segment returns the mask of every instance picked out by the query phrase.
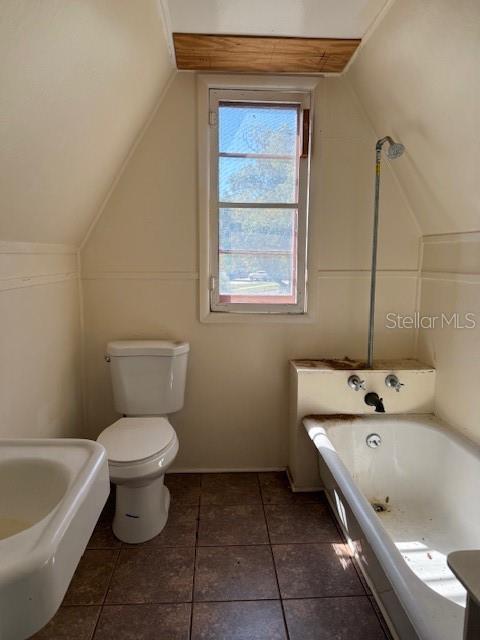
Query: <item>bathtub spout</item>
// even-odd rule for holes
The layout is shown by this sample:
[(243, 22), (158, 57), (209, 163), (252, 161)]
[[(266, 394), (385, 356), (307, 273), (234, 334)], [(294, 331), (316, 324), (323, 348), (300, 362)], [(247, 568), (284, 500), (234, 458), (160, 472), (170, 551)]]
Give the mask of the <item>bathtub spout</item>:
[(383, 403), (383, 399), (379, 397), (377, 393), (373, 392), (368, 392), (365, 396), (364, 400), (367, 405), (376, 407), (374, 412), (385, 413), (385, 409)]

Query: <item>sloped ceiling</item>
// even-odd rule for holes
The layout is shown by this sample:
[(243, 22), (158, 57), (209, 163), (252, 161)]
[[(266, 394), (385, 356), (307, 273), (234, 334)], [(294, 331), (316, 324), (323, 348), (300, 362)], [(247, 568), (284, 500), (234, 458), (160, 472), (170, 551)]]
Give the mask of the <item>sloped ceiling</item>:
[(156, 0), (84, 0), (77, 2), (62, 0), (2, 0), (0, 20), (0, 240), (79, 244), (83, 238), (137, 134), (147, 119), (173, 69)]
[[(173, 71), (157, 0), (83, 0), (77, 3), (64, 0), (2, 0), (0, 21), (0, 240), (80, 244), (130, 149)], [(480, 4), (475, 0), (397, 0), (360, 52), (347, 74), (378, 135), (392, 134), (407, 146), (407, 154), (392, 165), (425, 234), (480, 229), (480, 72)], [(362, 35), (388, 3), (384, 0), (349, 0), (343, 4), (330, 0), (266, 0), (260, 4), (246, 0), (239, 12), (237, 0), (162, 0), (172, 30), (247, 33), (258, 32), (291, 35), (340, 35), (335, 31), (343, 14), (342, 36)]]
[(380, 13), (391, 0), (303, 0), (227, 0), (162, 0), (168, 14), (172, 32), (245, 35), (263, 35), (309, 37), (348, 38), (362, 37)]
[(378, 135), (391, 134), (406, 145), (407, 155), (391, 164), (403, 187), (424, 234), (480, 230), (480, 3), (476, 0), (397, 0), (356, 58), (347, 74)]

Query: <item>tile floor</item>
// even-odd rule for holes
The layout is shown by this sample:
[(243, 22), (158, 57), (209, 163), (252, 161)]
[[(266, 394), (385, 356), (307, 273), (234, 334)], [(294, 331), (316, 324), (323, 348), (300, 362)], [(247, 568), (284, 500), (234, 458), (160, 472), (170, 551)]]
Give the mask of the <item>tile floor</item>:
[(239, 473), (235, 474), (171, 474), (166, 481), (173, 497), (168, 524), (158, 537), (141, 545), (124, 545), (111, 532), (112, 502), (107, 503), (75, 574), (62, 606), (53, 620), (33, 638), (37, 640), (384, 640), (390, 637), (380, 614), (357, 572), (322, 494), (292, 494), (285, 473)]

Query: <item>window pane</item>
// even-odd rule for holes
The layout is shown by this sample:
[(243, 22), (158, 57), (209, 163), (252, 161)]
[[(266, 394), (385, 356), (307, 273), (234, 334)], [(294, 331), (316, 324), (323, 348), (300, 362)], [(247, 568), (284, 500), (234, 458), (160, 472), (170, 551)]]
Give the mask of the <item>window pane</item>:
[(296, 301), (292, 296), (294, 296), (295, 285), (294, 281), (294, 254), (283, 255), (261, 254), (220, 254), (219, 258), (219, 268), (220, 276), (219, 291), (221, 301), (230, 302), (258, 302), (259, 297), (269, 297), (271, 303), (292, 303)]
[(219, 245), (220, 251), (271, 251), (292, 252), (294, 248), (297, 214), (295, 209), (256, 209), (222, 208), (219, 211)]
[(229, 158), (219, 157), (219, 200), (224, 202), (281, 203), (296, 203), (296, 164), (294, 160)]
[(230, 153), (241, 153), (295, 155), (297, 142), (297, 122), (298, 112), (296, 107), (241, 106), (219, 105), (219, 152)]
[(296, 260), (297, 211), (293, 209), (256, 209), (220, 208), (219, 215), (219, 291), (221, 300), (231, 302), (260, 302), (259, 298), (267, 297), (271, 303), (294, 303)]

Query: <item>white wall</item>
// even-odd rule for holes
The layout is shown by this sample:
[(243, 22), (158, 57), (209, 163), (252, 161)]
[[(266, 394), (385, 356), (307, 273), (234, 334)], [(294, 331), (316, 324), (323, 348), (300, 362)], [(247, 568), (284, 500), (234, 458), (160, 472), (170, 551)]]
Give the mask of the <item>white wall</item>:
[(152, 110), (172, 72), (171, 63), (156, 0), (85, 0), (76, 3), (63, 0), (2, 0), (1, 5), (0, 32), (0, 436), (70, 436), (83, 434), (81, 355), (81, 302), (76, 253), (130, 148)]
[(0, 240), (80, 244), (130, 146), (145, 122), (172, 70), (156, 0), (85, 0), (81, 2), (13, 0), (2, 0), (0, 27), (0, 166)]
[(0, 242), (0, 351), (1, 355), (0, 376), (0, 437), (36, 437), (81, 436), (83, 426), (83, 413), (81, 383), (81, 348), (78, 269), (76, 252), (72, 247), (60, 245), (38, 245)]
[(466, 314), (472, 314), (477, 326), (471, 329), (455, 328), (437, 321), (435, 329), (421, 329), (419, 337), (419, 355), (434, 365), (437, 370), (435, 405), (436, 413), (471, 438), (480, 443), (480, 395), (477, 390), (480, 377), (480, 232), (472, 233), (431, 236), (424, 239), (420, 313), (426, 317), (439, 316), (444, 313), (448, 319), (454, 314), (458, 314), (460, 324), (468, 325)]
[(395, 166), (395, 171), (406, 193), (424, 234), (478, 230), (480, 217), (480, 182), (478, 178), (480, 114), (480, 76), (478, 72), (480, 61), (480, 4), (475, 0), (397, 0), (354, 61), (348, 75), (379, 136), (389, 134), (399, 139), (406, 145), (407, 153)]
[[(82, 253), (85, 317), (88, 435), (94, 437), (116, 417), (113, 410), (108, 369), (102, 357), (107, 340), (123, 338), (166, 337), (189, 340), (192, 346), (185, 409), (172, 419), (182, 444), (176, 468), (260, 468), (286, 465), (287, 448), (288, 390), (288, 359), (295, 357), (364, 356), (366, 347), (373, 181), (374, 135), (343, 78), (321, 79), (316, 95), (316, 116), (311, 180), (310, 291), (318, 300), (314, 323), (205, 324), (199, 323), (196, 157), (196, 83), (194, 74), (179, 73), (115, 188)], [(382, 315), (389, 310), (413, 311), (415, 307), (418, 261), (418, 230), (402, 194), (386, 163), (384, 172), (380, 256), (378, 357), (413, 356), (414, 336), (407, 332), (392, 333), (382, 330)]]
[(480, 309), (479, 305), (480, 245), (477, 233), (454, 233), (480, 231), (480, 183), (478, 170), (480, 151), (480, 75), (478, 71), (480, 60), (480, 4), (475, 0), (397, 0), (352, 65), (347, 77), (366, 109), (378, 135), (392, 134), (406, 145), (406, 155), (392, 166), (425, 235), (422, 282), (419, 309), (425, 315), (476, 313), (477, 328), (473, 331), (448, 328), (419, 331), (418, 356), (437, 368), (436, 412), (455, 427), (480, 442), (480, 403), (477, 382), (480, 378)]

